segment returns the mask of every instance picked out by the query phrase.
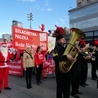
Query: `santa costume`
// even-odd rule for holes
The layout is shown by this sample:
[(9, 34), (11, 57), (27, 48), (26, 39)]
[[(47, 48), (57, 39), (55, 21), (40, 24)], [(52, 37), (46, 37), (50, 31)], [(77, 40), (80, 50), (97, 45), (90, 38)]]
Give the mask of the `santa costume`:
[(4, 89), (9, 90), (11, 89), (8, 84), (8, 77), (9, 71), (9, 67), (11, 56), (11, 54), (8, 50), (7, 44), (6, 43), (2, 43), (0, 47), (0, 94), (3, 86), (4, 84)]

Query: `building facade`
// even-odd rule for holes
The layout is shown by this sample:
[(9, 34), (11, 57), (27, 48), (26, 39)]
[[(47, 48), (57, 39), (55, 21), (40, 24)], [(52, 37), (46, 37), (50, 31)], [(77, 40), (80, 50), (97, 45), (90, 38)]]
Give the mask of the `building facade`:
[(11, 42), (12, 37), (11, 34), (3, 34), (2, 37), (3, 42)]
[(19, 27), (23, 27), (23, 26), (22, 22), (21, 22), (14, 20), (12, 21), (12, 25), (14, 25)]
[(80, 29), (85, 33), (86, 37), (86, 41), (89, 42), (93, 41), (94, 40), (98, 39), (98, 0), (77, 0), (77, 7), (73, 9), (69, 10), (70, 24), (70, 28), (75, 27)]
[(85, 6), (85, 5), (98, 1), (98, 0), (77, 0), (77, 7)]

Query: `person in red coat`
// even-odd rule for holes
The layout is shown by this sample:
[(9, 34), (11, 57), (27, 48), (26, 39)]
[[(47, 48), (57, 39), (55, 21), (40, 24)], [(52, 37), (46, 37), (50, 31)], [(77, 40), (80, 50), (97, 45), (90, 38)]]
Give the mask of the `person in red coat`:
[[(7, 44), (6, 43), (2, 43), (0, 49), (0, 94), (3, 86), (4, 84), (4, 89), (8, 90), (12, 90), (11, 89), (8, 84), (8, 79), (9, 69), (9, 65), (11, 57), (11, 55), (9, 51), (8, 50)], [(4, 82), (4, 83), (3, 84), (3, 82)]]
[(41, 83), (42, 83), (41, 80), (41, 76), (43, 68), (43, 63), (45, 59), (45, 52), (43, 52), (43, 46), (38, 46), (34, 57), (35, 64), (36, 72), (36, 81), (38, 85)]

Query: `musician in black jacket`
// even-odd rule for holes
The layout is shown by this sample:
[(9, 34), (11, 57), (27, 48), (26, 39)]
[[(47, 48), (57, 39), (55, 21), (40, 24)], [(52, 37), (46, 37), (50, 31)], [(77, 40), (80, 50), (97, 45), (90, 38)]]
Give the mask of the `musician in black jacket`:
[(92, 64), (91, 72), (91, 76), (93, 80), (97, 80), (96, 67), (97, 69), (97, 58), (96, 60), (98, 53), (97, 55), (96, 45), (93, 41), (92, 46), (93, 47), (89, 49), (90, 51), (90, 52), (94, 58), (91, 58), (91, 66)]
[(62, 73), (59, 68), (59, 63), (60, 61), (68, 59), (72, 61), (72, 62), (76, 60), (70, 55), (63, 55), (64, 52), (66, 47), (65, 44), (66, 41), (65, 40), (64, 36), (60, 34), (60, 36), (59, 34), (56, 38), (57, 43), (54, 49), (54, 51), (58, 51), (57, 52), (56, 54), (53, 58), (55, 62), (55, 69), (56, 79), (57, 89), (56, 94), (56, 98), (69, 98), (70, 96), (70, 72), (66, 73)]
[[(81, 73), (80, 84), (83, 88), (84, 87), (89, 85), (85, 82), (87, 82), (88, 68), (88, 62), (90, 59), (91, 58), (88, 54), (89, 50), (88, 52), (88, 47), (86, 45), (85, 39), (84, 41), (80, 41), (80, 43), (79, 44), (82, 55), (81, 60)], [(84, 54), (86, 55), (83, 55)]]
[(77, 95), (79, 94), (81, 94), (83, 93), (79, 91), (79, 87), (81, 74), (81, 62), (82, 54), (80, 52), (79, 54), (76, 61), (73, 66), (72, 69), (72, 88), (71, 95), (76, 98), (81, 98)]
[(90, 85), (85, 82), (87, 82), (88, 70), (88, 60), (91, 58), (88, 56), (82, 56), (81, 61), (81, 74), (80, 85), (83, 87)]
[(76, 43), (76, 47), (79, 49), (79, 53), (76, 61), (73, 66), (71, 71), (72, 77), (72, 88), (71, 95), (76, 98), (81, 98), (77, 95), (79, 94), (81, 94), (83, 93), (79, 91), (80, 80), (81, 76), (81, 63), (83, 56), (81, 53), (81, 48), (84, 47), (84, 43), (83, 42), (79, 42), (78, 46)]
[(84, 52), (86, 52), (86, 47), (85, 49), (86, 44), (84, 40), (81, 40), (77, 46), (75, 46), (79, 49), (79, 53), (77, 59), (72, 68), (72, 90), (71, 95), (76, 98), (79, 98), (78, 94), (82, 94), (83, 93), (79, 91), (79, 88), (80, 82), (82, 86), (88, 85), (86, 84), (87, 76), (87, 64), (86, 60), (91, 58), (87, 55), (84, 55)]

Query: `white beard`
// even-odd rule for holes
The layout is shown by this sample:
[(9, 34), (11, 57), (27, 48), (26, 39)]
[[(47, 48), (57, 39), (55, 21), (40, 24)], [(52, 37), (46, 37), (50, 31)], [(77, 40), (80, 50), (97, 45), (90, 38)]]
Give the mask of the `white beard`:
[(6, 61), (8, 54), (8, 48), (4, 47), (6, 48), (2, 47), (1, 48), (0, 50)]

